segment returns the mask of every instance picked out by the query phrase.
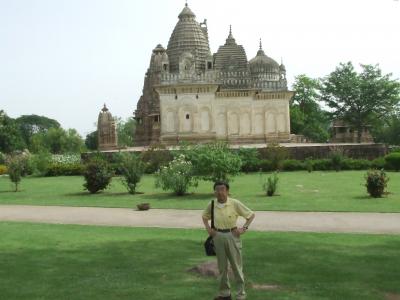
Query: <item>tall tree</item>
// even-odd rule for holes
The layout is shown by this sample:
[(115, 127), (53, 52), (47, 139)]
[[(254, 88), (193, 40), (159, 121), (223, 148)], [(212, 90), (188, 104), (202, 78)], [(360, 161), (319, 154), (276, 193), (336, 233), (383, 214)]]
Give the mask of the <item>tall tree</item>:
[(391, 79), (391, 74), (383, 75), (378, 65), (361, 65), (362, 70), (361, 73), (357, 73), (351, 62), (346, 63), (342, 63), (330, 74), (322, 80), (322, 98), (333, 111), (334, 117), (342, 119), (358, 131), (357, 141), (361, 142), (362, 129), (367, 125), (375, 124), (386, 117), (394, 114), (399, 104), (400, 98), (400, 82)]
[(132, 147), (134, 144), (134, 137), (133, 137), (136, 125), (136, 120), (131, 117), (126, 120), (122, 120), (121, 118), (116, 118), (117, 127), (118, 145), (120, 147)]
[(326, 142), (329, 136), (328, 131), (330, 121), (328, 113), (321, 108), (318, 102), (320, 95), (319, 91), (320, 85), (318, 80), (310, 78), (305, 75), (300, 75), (295, 78), (295, 82), (293, 86), (295, 93), (290, 105), (291, 129), (294, 134), (301, 134), (312, 140), (318, 142)]
[(2, 110), (0, 110), (0, 152), (9, 153), (16, 150), (22, 150), (25, 148), (25, 144), (20, 132), (17, 124), (15, 120), (11, 118)]
[(16, 121), (19, 127), (22, 136), (28, 148), (31, 149), (30, 145), (31, 143), (31, 137), (35, 134), (40, 132), (44, 132), (51, 128), (60, 128), (60, 124), (56, 120), (45, 117), (32, 114), (33, 115), (23, 115), (17, 118)]
[(86, 135), (85, 142), (86, 147), (90, 150), (97, 150), (98, 148), (98, 131), (96, 130)]

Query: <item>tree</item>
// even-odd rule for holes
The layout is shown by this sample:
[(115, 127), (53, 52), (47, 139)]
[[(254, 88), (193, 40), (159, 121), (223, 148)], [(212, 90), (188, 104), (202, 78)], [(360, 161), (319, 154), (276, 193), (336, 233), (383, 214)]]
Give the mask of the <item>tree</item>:
[(56, 120), (41, 116), (36, 115), (32, 115), (23, 115), (17, 118), (16, 121), (20, 130), (23, 139), (29, 150), (31, 150), (31, 139), (34, 134), (41, 132), (45, 132), (51, 128), (60, 128), (60, 124)]
[(85, 142), (86, 147), (90, 150), (97, 150), (98, 148), (98, 131), (96, 130), (86, 135)]
[(25, 148), (25, 144), (20, 132), (17, 124), (14, 119), (8, 117), (6, 113), (2, 110), (0, 110), (0, 152), (10, 153), (16, 150), (22, 150)]
[(33, 135), (31, 144), (33, 152), (48, 151), (54, 154), (69, 153), (80, 153), (84, 146), (84, 142), (83, 140), (75, 129), (71, 129), (65, 130), (60, 127), (58, 128), (53, 127), (49, 129), (45, 132), (40, 132)]
[(334, 71), (322, 80), (322, 99), (333, 111), (333, 116), (344, 120), (358, 131), (357, 141), (361, 143), (361, 137), (363, 126), (374, 124), (394, 114), (399, 105), (400, 97), (400, 82), (391, 79), (391, 74), (383, 75), (378, 65), (361, 65), (362, 70), (360, 74), (356, 72), (351, 62), (345, 64), (341, 63)]
[(125, 121), (120, 118), (116, 119), (117, 126), (118, 146), (121, 147), (132, 147), (134, 144), (134, 139), (133, 135), (135, 130), (136, 125), (136, 121), (135, 121), (132, 116)]
[(384, 119), (385, 122), (384, 122), (383, 126), (373, 128), (372, 133), (376, 142), (380, 142), (385, 143), (392, 145), (400, 145), (400, 114), (398, 114)]
[(326, 142), (329, 136), (328, 131), (330, 121), (328, 113), (326, 111), (322, 110), (318, 102), (320, 97), (319, 89), (320, 85), (318, 80), (310, 78), (305, 75), (300, 75), (295, 78), (295, 81), (293, 88), (296, 92), (292, 100), (290, 106), (291, 128), (293, 133), (297, 134), (301, 134), (313, 141), (320, 142)]

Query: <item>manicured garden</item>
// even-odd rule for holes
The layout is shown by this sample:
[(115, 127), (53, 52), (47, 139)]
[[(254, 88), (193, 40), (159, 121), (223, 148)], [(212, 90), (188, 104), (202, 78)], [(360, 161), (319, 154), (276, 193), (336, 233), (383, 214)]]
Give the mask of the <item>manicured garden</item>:
[[(310, 173), (303, 171), (279, 173), (279, 179), (277, 195), (272, 197), (266, 197), (262, 186), (263, 178), (272, 175), (264, 173), (243, 174), (234, 178), (231, 184), (231, 196), (240, 199), (250, 207), (255, 210), (312, 211), (348, 211), (371, 212), (400, 212), (400, 172), (387, 172), (389, 179), (387, 190), (388, 194), (381, 198), (372, 198), (367, 194), (364, 176), (367, 171), (315, 171)], [(126, 188), (121, 182), (120, 178), (114, 177), (110, 187), (102, 192), (91, 194), (83, 188), (84, 181), (82, 176), (55, 177), (26, 177), (21, 182), (19, 192), (13, 192), (13, 187), (7, 176), (0, 177), (0, 204), (52, 205), (79, 206), (120, 207), (135, 208), (137, 203), (149, 202), (152, 208), (203, 209), (208, 201), (213, 198), (211, 181), (200, 181), (197, 188), (191, 188), (188, 194), (180, 197), (156, 187), (154, 175), (145, 175), (137, 188), (138, 194), (132, 195), (128, 193)]]
[[(190, 268), (214, 258), (207, 258), (203, 252), (202, 243), (206, 232), (199, 230), (155, 229), (16, 223), (0, 223), (0, 294), (2, 299), (60, 299), (119, 299), (189, 299), (198, 300), (211, 299), (217, 287), (216, 279), (187, 272)], [(243, 238), (245, 271), (247, 278), (248, 298), (253, 300), (282, 299), (366, 299), (390, 299), (386, 296), (400, 294), (399, 275), (400, 258), (398, 251), (400, 244), (400, 236), (376, 235), (297, 233), (272, 233), (248, 232)], [(274, 285), (279, 288), (275, 290), (255, 289), (254, 285)]]

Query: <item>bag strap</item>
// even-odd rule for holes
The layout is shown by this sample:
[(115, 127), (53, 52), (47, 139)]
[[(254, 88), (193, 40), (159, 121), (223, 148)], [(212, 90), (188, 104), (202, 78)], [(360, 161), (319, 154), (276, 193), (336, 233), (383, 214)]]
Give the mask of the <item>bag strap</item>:
[(211, 228), (215, 229), (213, 228), (215, 228), (214, 225), (214, 200), (212, 200), (211, 207)]

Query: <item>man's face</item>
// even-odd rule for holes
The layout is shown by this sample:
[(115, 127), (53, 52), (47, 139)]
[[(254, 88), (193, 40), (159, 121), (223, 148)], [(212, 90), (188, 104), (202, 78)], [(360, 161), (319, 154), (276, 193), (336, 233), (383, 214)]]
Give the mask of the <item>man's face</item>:
[(215, 195), (219, 202), (223, 203), (226, 202), (228, 194), (228, 190), (225, 185), (220, 185), (216, 186), (214, 191)]

